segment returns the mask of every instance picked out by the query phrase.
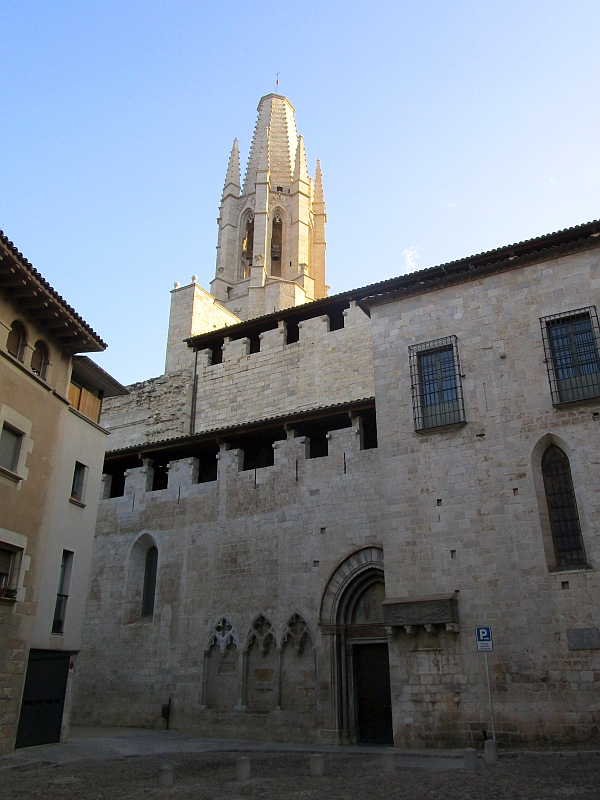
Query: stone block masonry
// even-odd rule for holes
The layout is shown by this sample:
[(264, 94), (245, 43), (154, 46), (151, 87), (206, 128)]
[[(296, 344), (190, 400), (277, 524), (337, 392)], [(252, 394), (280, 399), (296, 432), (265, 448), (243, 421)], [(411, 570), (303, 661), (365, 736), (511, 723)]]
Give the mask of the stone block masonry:
[[(199, 484), (196, 458), (171, 458), (167, 488), (150, 492), (148, 467), (143, 462), (128, 471), (124, 496), (103, 501), (99, 508), (92, 586), (87, 607), (87, 635), (79, 667), (78, 723), (160, 727), (160, 708), (171, 697), (173, 727), (223, 737), (337, 742), (363, 741), (358, 656), (388, 649), (391, 727), (396, 746), (481, 746), (490, 726), (483, 656), (475, 651), (475, 625), (492, 625), (495, 648), (489, 655), (499, 745), (576, 744), (598, 740), (600, 650), (583, 645), (597, 642), (600, 542), (600, 463), (597, 454), (600, 402), (598, 398), (553, 407), (539, 318), (599, 304), (600, 261), (597, 246), (365, 301), (366, 313), (353, 305), (345, 315), (345, 328), (329, 331), (328, 318), (317, 316), (301, 323), (299, 342), (287, 344), (283, 325), (263, 333), (260, 352), (250, 353), (250, 341), (226, 341), (221, 364), (210, 364), (208, 349), (191, 368), (139, 386), (130, 407), (106, 403), (116, 442), (143, 443), (162, 439), (171, 426), (185, 434), (190, 428), (191, 389), (196, 375), (195, 419), (197, 433), (223, 429), (216, 480)], [(376, 396), (377, 446), (365, 451), (365, 431), (359, 415), (350, 426), (328, 431), (327, 448), (311, 459), (310, 435), (281, 426), (272, 466), (248, 469), (238, 445), (228, 450), (227, 427)], [(433, 354), (450, 346), (464, 400), (464, 420), (416, 432), (412, 409), (424, 403), (424, 362), (411, 376), (409, 346), (434, 342)], [(568, 457), (586, 558), (569, 567), (558, 566), (541, 463), (550, 444)], [(142, 613), (148, 582), (143, 568), (157, 548), (156, 591), (152, 613)], [(380, 601), (420, 608), (421, 616), (384, 619)], [(429, 407), (455, 403), (451, 381), (430, 390)], [(440, 597), (454, 610), (441, 621), (434, 615)]]
[[(396, 744), (414, 744), (416, 736), (424, 745), (439, 741), (442, 728), (454, 726), (458, 738), (478, 740), (490, 727), (484, 694), (485, 680), (483, 657), (475, 652), (474, 626), (492, 625), (495, 644), (490, 663), (501, 743), (584, 741), (597, 736), (600, 702), (595, 683), (600, 677), (600, 659), (596, 650), (568, 651), (567, 628), (598, 627), (600, 540), (597, 521), (600, 513), (600, 463), (596, 455), (598, 403), (557, 408), (552, 405), (539, 317), (585, 308), (600, 301), (596, 283), (600, 270), (597, 250), (537, 264), (372, 308), (381, 490), (388, 502), (381, 508), (387, 596), (416, 596), (457, 590), (459, 598), (461, 635), (408, 637), (398, 630), (389, 644)], [(460, 357), (466, 421), (463, 427), (414, 432), (408, 346), (455, 334)], [(569, 455), (589, 569), (556, 570), (540, 467), (541, 452), (553, 441)]]
[[(351, 428), (334, 432), (329, 457), (307, 459), (304, 437), (277, 442), (275, 466), (242, 472), (240, 450), (223, 450), (218, 459), (218, 480), (204, 484), (183, 483), (183, 474), (191, 475), (191, 458), (171, 463), (168, 489), (154, 492), (143, 491), (144, 467), (132, 471), (138, 491), (133, 505), (131, 495), (100, 502), (93, 576), (87, 614), (86, 656), (79, 675), (78, 720), (83, 723), (160, 727), (160, 705), (173, 696), (173, 726), (212, 735), (229, 735), (234, 730), (247, 737), (313, 741), (320, 730), (333, 728), (328, 671), (319, 632), (319, 600), (322, 584), (347, 552), (366, 542), (380, 542), (378, 478), (374, 469), (376, 450), (360, 450), (360, 436)], [(283, 661), (263, 669), (285, 670), (287, 655), (282, 638), (289, 620), (297, 613), (308, 626), (302, 655), (317, 667), (306, 667), (299, 678), (298, 694), (266, 713), (252, 709), (249, 686), (242, 686), (218, 708), (204, 707), (205, 655), (214, 624), (225, 614), (244, 648), (252, 622), (262, 613), (271, 623)], [(131, 549), (141, 536), (150, 536), (160, 550), (155, 616), (131, 619), (129, 610)], [(296, 701), (307, 694), (322, 698), (298, 710)]]
[(190, 423), (194, 377), (193, 354), (189, 349), (191, 367), (130, 386), (126, 403), (122, 398), (108, 398), (103, 405), (102, 423), (111, 433), (108, 448), (112, 450), (204, 431), (369, 397), (374, 393), (371, 340), (369, 319), (361, 309), (353, 304), (345, 313), (343, 329), (329, 331), (329, 318), (325, 316), (300, 322), (300, 341), (286, 346), (282, 329), (261, 333), (261, 352), (250, 354), (247, 338), (225, 342), (222, 363), (211, 365), (209, 350), (199, 351), (196, 370), (195, 424)]

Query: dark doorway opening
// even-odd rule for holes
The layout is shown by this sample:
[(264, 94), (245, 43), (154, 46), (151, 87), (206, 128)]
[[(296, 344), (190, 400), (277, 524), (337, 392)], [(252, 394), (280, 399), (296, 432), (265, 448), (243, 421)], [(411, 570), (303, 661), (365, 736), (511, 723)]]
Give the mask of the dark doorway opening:
[(70, 660), (70, 653), (32, 649), (30, 652), (15, 746), (19, 748), (59, 742)]
[(389, 671), (388, 643), (354, 644), (353, 651), (357, 738), (360, 744), (372, 744), (393, 745), (393, 733)]

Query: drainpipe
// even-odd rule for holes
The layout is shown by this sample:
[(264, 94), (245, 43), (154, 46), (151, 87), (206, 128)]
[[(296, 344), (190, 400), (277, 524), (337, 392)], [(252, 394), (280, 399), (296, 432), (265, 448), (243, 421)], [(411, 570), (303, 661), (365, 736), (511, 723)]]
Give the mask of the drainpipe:
[(194, 371), (192, 395), (191, 403), (190, 426), (189, 433), (191, 434), (195, 433), (196, 398), (197, 396), (197, 384), (198, 380), (197, 371), (198, 349), (194, 348), (195, 357), (194, 362)]

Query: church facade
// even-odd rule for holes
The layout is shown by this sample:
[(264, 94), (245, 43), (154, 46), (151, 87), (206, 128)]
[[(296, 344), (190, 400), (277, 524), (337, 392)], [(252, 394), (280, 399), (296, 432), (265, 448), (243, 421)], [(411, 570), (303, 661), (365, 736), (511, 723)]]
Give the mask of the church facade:
[(289, 101), (271, 94), (261, 100), (243, 187), (234, 142), (221, 203), (216, 274), (209, 293), (193, 282), (173, 289), (165, 373), (105, 402), (101, 424), (111, 431), (97, 525), (85, 639), (78, 667), (74, 715), (83, 724), (162, 726), (161, 708), (168, 707), (171, 726), (209, 736), (421, 746), (478, 744), (491, 734), (484, 656), (476, 650), (475, 626), (491, 626), (495, 648), (488, 655), (497, 735), (501, 744), (577, 743), (596, 739), (600, 707), (599, 533), (600, 333), (596, 308), (600, 295), (600, 222), (592, 223), (329, 297), (325, 279), (325, 208), (320, 165), (311, 180)]

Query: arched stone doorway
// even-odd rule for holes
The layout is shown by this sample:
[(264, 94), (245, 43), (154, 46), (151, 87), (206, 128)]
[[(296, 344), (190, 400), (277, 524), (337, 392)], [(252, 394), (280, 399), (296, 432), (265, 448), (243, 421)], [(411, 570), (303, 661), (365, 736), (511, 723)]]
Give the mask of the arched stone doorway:
[(380, 547), (370, 546), (354, 552), (341, 563), (328, 581), (321, 604), (320, 622), (322, 633), (330, 639), (330, 654), (332, 670), (334, 724), (342, 742), (372, 744), (393, 744), (393, 739), (387, 633), (384, 625), (382, 603), (385, 598), (383, 552)]

